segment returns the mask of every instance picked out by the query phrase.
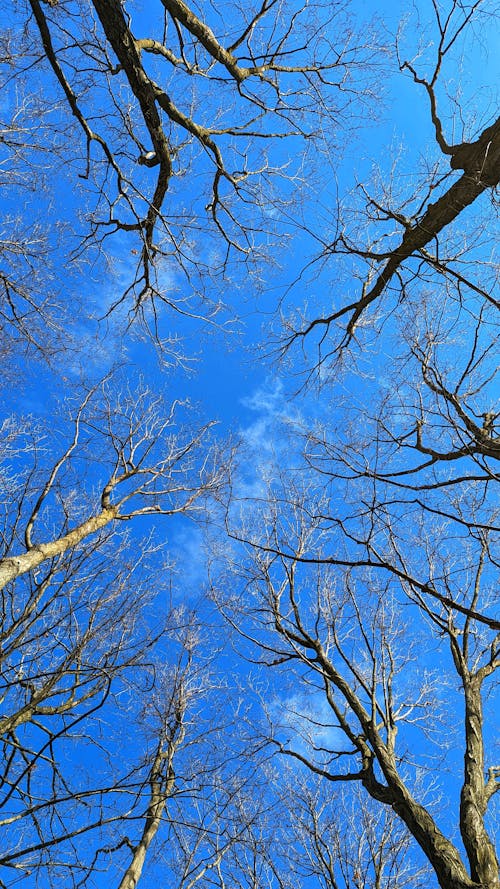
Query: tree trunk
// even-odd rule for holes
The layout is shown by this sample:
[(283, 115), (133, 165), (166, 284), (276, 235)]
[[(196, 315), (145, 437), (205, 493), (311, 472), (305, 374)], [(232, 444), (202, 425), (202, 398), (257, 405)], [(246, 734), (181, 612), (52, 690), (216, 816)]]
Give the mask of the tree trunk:
[(464, 679), (465, 701), (465, 732), (466, 744), (464, 756), (464, 781), (461, 793), (460, 806), (460, 826), (462, 838), (470, 864), (472, 880), (489, 889), (496, 889), (499, 885), (499, 864), (494, 847), (484, 825), (484, 820), (488, 799), (485, 786), (484, 769), (483, 720), (481, 692), (481, 676), (475, 676), (472, 680)]
[(0, 560), (0, 589), (4, 588), (10, 581), (14, 580), (19, 576), (33, 570), (45, 561), (53, 558), (75, 547), (87, 537), (100, 530), (116, 518), (118, 508), (111, 506), (102, 510), (99, 514), (88, 519), (58, 539), (50, 542), (35, 545), (22, 554)]

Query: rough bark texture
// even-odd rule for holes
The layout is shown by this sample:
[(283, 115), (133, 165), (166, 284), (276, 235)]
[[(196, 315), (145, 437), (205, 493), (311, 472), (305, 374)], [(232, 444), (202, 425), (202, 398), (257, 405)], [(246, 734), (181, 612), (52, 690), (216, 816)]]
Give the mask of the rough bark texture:
[(477, 884), (469, 876), (462, 860), (455, 846), (444, 836), (427, 810), (415, 800), (406, 787), (397, 770), (394, 754), (384, 742), (378, 730), (374, 725), (369, 713), (365, 710), (354, 691), (334, 667), (319, 644), (309, 637), (306, 641), (308, 647), (314, 647), (323, 670), (342, 694), (361, 724), (387, 783), (386, 787), (374, 778), (372, 768), (366, 769), (362, 781), (367, 791), (376, 799), (392, 807), (406, 825), (432, 865), (442, 889), (472, 889)]
[(464, 756), (464, 781), (461, 794), (460, 807), (460, 825), (462, 837), (470, 863), (472, 879), (483, 886), (493, 889), (499, 885), (499, 864), (494, 847), (486, 830), (484, 822), (488, 799), (485, 786), (484, 771), (483, 718), (480, 684), (480, 677), (477, 676), (464, 683), (465, 701), (465, 728), (466, 746)]
[(470, 878), (456, 847), (444, 836), (427, 810), (413, 798), (398, 773), (393, 757), (382, 742), (377, 732), (372, 732), (375, 736), (371, 739), (380, 766), (387, 782), (387, 788), (372, 781), (363, 781), (365, 787), (373, 797), (391, 806), (406, 825), (432, 865), (442, 889), (471, 889), (477, 882)]
[(250, 69), (239, 67), (236, 58), (220, 44), (213, 33), (207, 25), (200, 21), (182, 0), (161, 0), (164, 6), (173, 18), (181, 22), (190, 33), (197, 38), (211, 56), (222, 64), (227, 70), (238, 82), (243, 80), (248, 74)]

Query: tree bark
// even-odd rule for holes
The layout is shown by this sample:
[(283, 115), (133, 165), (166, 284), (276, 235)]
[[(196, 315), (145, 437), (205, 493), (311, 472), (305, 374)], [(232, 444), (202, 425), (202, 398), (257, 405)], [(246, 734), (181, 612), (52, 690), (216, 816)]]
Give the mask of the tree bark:
[(172, 761), (176, 751), (182, 742), (185, 734), (182, 720), (184, 711), (181, 709), (176, 712), (176, 720), (174, 730), (168, 741), (166, 751), (163, 750), (163, 743), (160, 739), (150, 774), (150, 796), (145, 818), (144, 828), (140, 841), (134, 849), (132, 859), (117, 889), (135, 889), (141, 877), (148, 850), (159, 829), (167, 801), (173, 791), (175, 778), (172, 766)]
[(342, 694), (361, 724), (386, 781), (387, 787), (377, 781), (369, 768), (366, 772), (362, 782), (368, 792), (374, 798), (392, 807), (406, 825), (432, 865), (442, 889), (473, 889), (477, 885), (469, 875), (457, 849), (438, 828), (434, 820), (427, 810), (413, 798), (400, 776), (395, 763), (394, 755), (383, 741), (370, 716), (349, 684), (337, 671), (319, 643), (314, 644), (313, 639), (307, 639), (305, 644), (316, 649), (317, 659), (333, 684)]
[(482, 886), (492, 889), (499, 886), (499, 864), (494, 847), (485, 827), (484, 820), (488, 799), (485, 786), (484, 767), (483, 719), (481, 693), (481, 675), (476, 675), (472, 679), (464, 681), (465, 706), (465, 729), (464, 778), (460, 802), (460, 827), (462, 838), (470, 864), (472, 879)]
[(102, 529), (116, 518), (119, 510), (114, 506), (109, 506), (101, 511), (98, 515), (91, 517), (66, 534), (56, 540), (35, 545), (22, 554), (0, 560), (0, 590), (4, 588), (8, 583), (20, 576), (36, 568), (45, 561), (56, 557), (80, 544), (84, 539)]
[(365, 308), (381, 295), (403, 262), (438, 236), (443, 229), (451, 223), (488, 188), (495, 188), (500, 183), (500, 117), (492, 126), (488, 127), (474, 143), (461, 145), (454, 152), (451, 162), (452, 168), (464, 169), (464, 173), (434, 204), (430, 203), (420, 221), (406, 229), (399, 247), (395, 248), (373, 285), (366, 294), (358, 303), (349, 321), (347, 331), (351, 335)]

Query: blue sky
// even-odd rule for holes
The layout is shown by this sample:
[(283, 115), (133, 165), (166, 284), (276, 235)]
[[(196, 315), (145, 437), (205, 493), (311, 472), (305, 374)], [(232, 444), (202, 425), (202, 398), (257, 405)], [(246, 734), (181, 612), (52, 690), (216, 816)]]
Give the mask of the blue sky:
[[(347, 236), (362, 247), (384, 232), (392, 245), (401, 232), (393, 222), (367, 221), (363, 190), (411, 213), (435, 163), (443, 173), (450, 167), (436, 145), (425, 92), (399, 65), (394, 43), (397, 36), (401, 60), (414, 59), (420, 73), (431, 71), (436, 49), (431, 3), (356, 2), (350, 6), (354, 22), (369, 39), (354, 81), (362, 95), (325, 120), (323, 134), (314, 144), (296, 137), (271, 142), (271, 162), (292, 177), (277, 176), (276, 198), (266, 177), (253, 194), (262, 197), (261, 227), (244, 262), (236, 251), (222, 275), (224, 245), (213, 231), (190, 223), (206, 198), (202, 185), (208, 166), (202, 156), (194, 174), (174, 177), (167, 205), (176, 235), (187, 218), (193, 241), (186, 235), (186, 253), (200, 262), (190, 281), (171, 257), (163, 262), (158, 278), (167, 296), (189, 310), (186, 315), (157, 302), (159, 346), (150, 335), (154, 324), (151, 309), (135, 320), (128, 301), (119, 302), (139, 262), (136, 235), (119, 233), (105, 241), (104, 251), (77, 249), (86, 222), (77, 214), (95, 185), (74, 178), (85, 165), (83, 144), (68, 141), (53, 74), (35, 68), (25, 76), (34, 106), (40, 96), (54, 105), (47, 118), (48, 130), (60, 129), (61, 156), (51, 168), (44, 127), (32, 136), (41, 142), (31, 155), (35, 172), (19, 193), (17, 181), (6, 189), (3, 204), (5, 231), (19, 221), (30, 238), (47, 222), (49, 259), (37, 270), (36, 294), (52, 302), (56, 348), (48, 364), (22, 349), (6, 358), (19, 373), (14, 386), (3, 387), (4, 410), (43, 430), (42, 471), (63, 451), (70, 429), (67, 400), (116, 368), (116, 379), (147, 386), (168, 404), (177, 398), (192, 405), (182, 416), (194, 428), (214, 422), (209, 441), (229, 450), (231, 441), (239, 446), (233, 469), (231, 521), (250, 524), (266, 512), (267, 489), (284, 491), (283, 527), (296, 528), (287, 495), (309, 485), (319, 510), (323, 495), (351, 529), (355, 509), (367, 492), (363, 481), (347, 486), (318, 476), (322, 444), (352, 442), (353, 426), (359, 420), (367, 437), (379, 405), (388, 399), (397, 428), (406, 428), (410, 411), (403, 382), (399, 397), (391, 392), (407, 372), (399, 331), (407, 329), (421, 292), (416, 288), (394, 316), (369, 319), (344, 367), (329, 361), (311, 373), (319, 355), (315, 335), (293, 345), (280, 361), (284, 319), (322, 315), (359, 293), (368, 267), (364, 259), (327, 253), (342, 220)], [(148, 561), (158, 572), (158, 582), (142, 574), (152, 608), (142, 617), (144, 632), (152, 632), (171, 605), (181, 624), (195, 611), (201, 623), (198, 670), (211, 676), (195, 706), (193, 747), (181, 757), (179, 787), (196, 787), (196, 765), (211, 756), (228, 787), (234, 778), (227, 752), (241, 761), (239, 776), (254, 805), (268, 798), (251, 787), (256, 766), (244, 755), (268, 721), (277, 721), (277, 737), (297, 733), (296, 751), (308, 750), (300, 731), (305, 717), (322, 724), (312, 735), (320, 747), (336, 746), (337, 733), (321, 690), (302, 684), (306, 670), (260, 672), (256, 648), (220, 621), (211, 594), (230, 612), (253, 595), (248, 550), (224, 539), (224, 494), (205, 520), (140, 518), (129, 530), (131, 548), (152, 547)], [(439, 106), (448, 140), (474, 137), (492, 118), (500, 72), (499, 41), (486, 13), (445, 63), (438, 89)], [(139, 707), (135, 690), (148, 687), (147, 668), (138, 678), (128, 678), (88, 744), (74, 746), (71, 771), (96, 759), (105, 774), (109, 762), (95, 754), (109, 731), (112, 749), (138, 766), (153, 746), (154, 701)], [(428, 739), (417, 723), (401, 731), (412, 777), (418, 785), (432, 757), (441, 758), (438, 786), (429, 796), (450, 793), (453, 805), (440, 811), (444, 824), (452, 824), (458, 788), (453, 773), (462, 754)], [(426, 651), (425, 660), (401, 676), (401, 695), (416, 684), (435, 688), (421, 708), (456, 706), (457, 687), (440, 688), (444, 644), (437, 640)], [(165, 869), (185, 817), (198, 817), (195, 791), (182, 814), (182, 791), (169, 836), (164, 834), (145, 872), (141, 889), (165, 879)], [(418, 566), (426, 563), (425, 539), (416, 528), (406, 528), (407, 501), (393, 508), (403, 545)], [(83, 479), (67, 474), (68, 483), (89, 500), (102, 483), (106, 465), (89, 453)], [(259, 748), (259, 786), (279, 786), (286, 769)], [(409, 651), (427, 622), (412, 605), (398, 603), (394, 612), (406, 620)], [(224, 123), (228, 115), (223, 87), (216, 101), (203, 81), (198, 98), (201, 118), (210, 119), (213, 100)], [(157, 665), (174, 664), (180, 649), (178, 631), (167, 634), (152, 657)], [(149, 33), (153, 20), (148, 4), (136, 5), (132, 16), (136, 37)], [(17, 81), (7, 76), (0, 111), (8, 117), (19, 98)], [(328, 533), (320, 528), (318, 548), (330, 552), (344, 545), (333, 521)], [(137, 716), (141, 742), (125, 732), (130, 710)], [(318, 440), (309, 451), (318, 463), (302, 463), (302, 448), (309, 435)], [(224, 739), (216, 732), (204, 748), (215, 715), (226, 723)], [(443, 365), (455, 356), (451, 333), (440, 350)], [(147, 194), (155, 171), (144, 167), (137, 178)], [(10, 265), (28, 282), (31, 274), (29, 263), (18, 267), (15, 253)], [(488, 701), (488, 737), (494, 730), (494, 696)], [(448, 545), (450, 563), (463, 545), (459, 536)], [(205, 5), (214, 30), (220, 26), (217, 8)], [(304, 602), (315, 601), (303, 569)], [(252, 206), (241, 206), (242, 220), (253, 225)], [(439, 276), (428, 276), (428, 291), (439, 292)], [(53, 333), (41, 323), (41, 343), (52, 341)], [(471, 229), (476, 221), (476, 207), (462, 218)], [(199, 805), (209, 811), (214, 799), (201, 793)], [(94, 875), (92, 886), (108, 886), (108, 876)], [(103, 90), (88, 87), (93, 103), (103, 99)], [(65, 166), (64, 151), (74, 151), (77, 163)], [(493, 403), (499, 396), (495, 379), (487, 389)], [(429, 537), (441, 533), (438, 520), (429, 524)], [(302, 886), (312, 889), (319, 883), (305, 874)], [(418, 384), (411, 380), (411, 398), (418, 403)], [(53, 520), (48, 510), (43, 529), (47, 536)], [(377, 39), (382, 47), (371, 53), (369, 42)], [(240, 627), (251, 636), (252, 618)], [(9, 10), (15, 28), (19, 27), (16, 10)], [(226, 145), (236, 165), (239, 153)], [(160, 76), (161, 66), (153, 62), (150, 69)], [(323, 35), (335, 45), (336, 32)], [(236, 794), (227, 808), (239, 805)], [(461, 565), (461, 578), (471, 574)]]

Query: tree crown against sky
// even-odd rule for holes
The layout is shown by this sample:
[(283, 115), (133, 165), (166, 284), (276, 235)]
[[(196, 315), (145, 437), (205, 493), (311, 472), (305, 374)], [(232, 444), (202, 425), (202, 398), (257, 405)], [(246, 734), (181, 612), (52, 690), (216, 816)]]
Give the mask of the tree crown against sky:
[(1, 679), (2, 772), (0, 886), (241, 887), (356, 889), (436, 886), (469, 889), (498, 887), (498, 668), (500, 664), (498, 465), (500, 457), (496, 240), (500, 151), (494, 48), (498, 9), (488, 0), (417, 3), (398, 10), (345, 2), (226, 4), (105, 0), (32, 0), (9, 3), (2, 37), (1, 176), (5, 210), (0, 241), (0, 322), (5, 412), (2, 424)]

